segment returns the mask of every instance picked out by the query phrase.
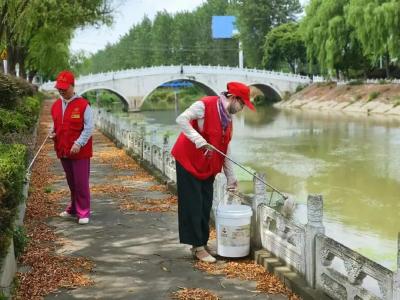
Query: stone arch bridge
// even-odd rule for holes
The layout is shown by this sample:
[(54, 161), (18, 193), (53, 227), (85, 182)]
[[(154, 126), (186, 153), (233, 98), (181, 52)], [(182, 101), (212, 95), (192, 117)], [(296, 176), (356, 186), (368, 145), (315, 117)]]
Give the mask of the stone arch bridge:
[[(156, 88), (165, 83), (177, 80), (181, 80), (190, 81), (202, 87), (207, 95), (216, 95), (221, 92), (226, 90), (226, 83), (230, 81), (239, 81), (251, 86), (255, 87), (268, 97), (281, 98), (288, 92), (293, 93), (299, 85), (308, 85), (311, 81), (309, 77), (292, 74), (262, 70), (230, 67), (212, 66), (158, 66), (153, 67), (94, 74), (80, 77), (76, 79), (75, 89), (78, 94), (83, 94), (86, 92), (96, 90), (107, 90), (116, 94), (123, 100), (128, 107), (129, 111), (138, 111), (145, 100)], [(41, 90), (54, 91), (54, 82), (48, 82), (41, 86)]]

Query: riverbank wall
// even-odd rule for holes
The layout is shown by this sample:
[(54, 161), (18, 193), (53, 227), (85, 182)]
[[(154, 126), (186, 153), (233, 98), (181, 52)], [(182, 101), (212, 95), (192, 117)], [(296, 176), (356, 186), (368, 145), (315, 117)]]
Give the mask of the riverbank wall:
[[(367, 299), (400, 300), (400, 237), (399, 237), (397, 270), (393, 271), (386, 268), (339, 243), (332, 237), (326, 236), (323, 221), (323, 197), (319, 195), (309, 195), (307, 203), (308, 224), (299, 224), (270, 206), (271, 194), (262, 182), (254, 178), (253, 183), (254, 193), (242, 203), (252, 206), (253, 211), (251, 237), (251, 243), (255, 261), (279, 276), (291, 290), (305, 299), (326, 299), (324, 294), (333, 299)], [(94, 113), (97, 128), (112, 139), (115, 143), (133, 155), (157, 173), (161, 174), (166, 181), (172, 184), (176, 182), (175, 162), (169, 151), (169, 143), (166, 138), (161, 146), (154, 142), (155, 138), (147, 133), (145, 128), (130, 124), (125, 120), (109, 113), (104, 110), (95, 108)], [(214, 209), (221, 203), (225, 204), (229, 202), (229, 198), (226, 192), (226, 177), (222, 174), (218, 174), (214, 184)], [(265, 174), (257, 175), (265, 180)]]
[(306, 110), (310, 110), (341, 111), (347, 113), (375, 114), (396, 116), (400, 116), (400, 83), (388, 83), (384, 81), (379, 81), (375, 83), (362, 83), (357, 81), (349, 82), (323, 82), (315, 83), (292, 95), (289, 99), (278, 102), (274, 106), (280, 108), (294, 108)]

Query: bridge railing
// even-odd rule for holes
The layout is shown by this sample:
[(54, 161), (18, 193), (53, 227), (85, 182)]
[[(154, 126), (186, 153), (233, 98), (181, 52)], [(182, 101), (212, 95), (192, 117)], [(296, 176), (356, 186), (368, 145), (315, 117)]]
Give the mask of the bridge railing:
[[(266, 70), (242, 68), (225, 66), (215, 66), (193, 65), (187, 65), (183, 66), (156, 66), (144, 68), (130, 69), (98, 73), (81, 76), (76, 79), (76, 86), (82, 85), (98, 83), (133, 77), (167, 74), (181, 74), (185, 77), (185, 74), (231, 74), (256, 76), (281, 80), (298, 82), (303, 84), (308, 83), (312, 80), (308, 77), (297, 74), (273, 71)], [(40, 86), (41, 90), (54, 90), (54, 82), (47, 82)]]
[[(259, 180), (254, 179), (254, 192), (250, 204), (253, 210), (251, 238), (252, 246), (256, 249), (266, 249), (304, 276), (309, 286), (324, 292), (332, 298), (340, 300), (369, 300), (373, 299), (390, 300), (400, 300), (400, 233), (398, 239), (397, 268), (394, 272), (325, 235), (325, 228), (323, 224), (323, 197), (318, 195), (309, 195), (307, 201), (307, 224), (300, 224), (283, 214), (283, 210), (278, 210), (268, 206), (269, 195), (264, 186)], [(116, 142), (127, 149), (165, 175), (171, 182), (176, 182), (175, 159), (170, 155), (167, 138), (161, 145), (156, 143), (152, 135), (148, 135), (145, 128), (131, 125), (125, 119), (116, 117), (103, 110), (94, 108), (95, 122), (97, 127)], [(231, 200), (226, 193), (226, 177), (221, 173), (216, 176), (214, 184), (214, 196), (213, 205), (214, 209), (221, 203), (228, 204)], [(257, 175), (265, 180), (263, 173)]]

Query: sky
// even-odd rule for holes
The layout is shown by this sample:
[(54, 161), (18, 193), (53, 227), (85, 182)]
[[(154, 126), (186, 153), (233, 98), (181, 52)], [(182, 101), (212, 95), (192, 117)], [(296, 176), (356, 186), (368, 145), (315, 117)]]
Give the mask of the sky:
[[(110, 27), (106, 26), (102, 26), (99, 28), (89, 27), (82, 29), (78, 29), (75, 33), (70, 45), (70, 49), (73, 54), (81, 50), (85, 51), (87, 54), (96, 52), (101, 49), (105, 48), (108, 43), (113, 44), (119, 40), (124, 35), (125, 35), (134, 24), (140, 23), (145, 14), (152, 20), (157, 12), (160, 11), (165, 10), (170, 13), (175, 13), (179, 11), (191, 11), (201, 5), (205, 0), (120, 0), (113, 0), (113, 8), (115, 9), (114, 18), (114, 24)], [(300, 0), (300, 2), (303, 6), (309, 0)]]
[(165, 10), (170, 13), (174, 13), (180, 11), (191, 11), (202, 4), (204, 0), (119, 0), (113, 0), (113, 7), (115, 8), (114, 19), (114, 23), (111, 27), (103, 26), (98, 29), (92, 27), (88, 27), (82, 30), (79, 29), (75, 32), (74, 37), (71, 42), (70, 49), (73, 53), (83, 49), (85, 52), (94, 53), (103, 48), (109, 43), (112, 44), (118, 41), (123, 35), (127, 33), (134, 24), (140, 23), (145, 14), (152, 20), (157, 12)]

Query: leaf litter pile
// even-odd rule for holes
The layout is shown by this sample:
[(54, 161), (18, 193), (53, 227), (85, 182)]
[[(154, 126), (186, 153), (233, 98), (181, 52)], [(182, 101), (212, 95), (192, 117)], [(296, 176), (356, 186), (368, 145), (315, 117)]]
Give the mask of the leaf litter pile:
[(125, 154), (125, 150), (116, 148), (112, 141), (102, 134), (97, 131), (94, 135), (94, 138), (101, 143), (107, 145), (107, 148), (101, 150), (94, 153), (93, 161), (96, 162), (96, 161), (101, 163), (110, 165), (114, 168), (120, 170), (139, 170), (140, 168), (138, 164), (135, 161)]
[[(24, 223), (29, 241), (24, 253), (20, 259), (19, 264), (23, 266), (26, 271), (17, 273), (18, 287), (16, 294), (16, 299), (27, 299), (31, 300), (42, 299), (46, 295), (56, 291), (60, 288), (75, 288), (81, 286), (86, 286), (92, 283), (90, 279), (86, 274), (93, 268), (93, 264), (85, 258), (81, 257), (72, 257), (60, 255), (56, 253), (58, 246), (62, 244), (61, 239), (46, 222), (47, 217), (56, 216), (60, 210), (58, 202), (61, 196), (65, 196), (68, 191), (62, 190), (58, 192), (50, 193), (45, 192), (47, 186), (61, 178), (50, 173), (50, 167), (53, 162), (46, 154), (53, 148), (50, 142), (44, 146), (33, 167), (30, 184), (30, 189)], [(41, 120), (37, 140), (37, 145), (41, 144), (47, 133), (50, 120), (49, 106), (52, 104), (46, 101), (42, 110)]]
[(177, 211), (177, 200), (176, 196), (171, 196), (164, 199), (146, 199), (138, 201), (132, 200), (131, 199), (127, 200), (122, 200), (120, 204), (120, 208), (124, 211), (131, 211), (154, 212), (160, 212)]
[(252, 260), (248, 259), (237, 259), (233, 260), (229, 260), (225, 263), (221, 263), (211, 264), (199, 261), (195, 262), (194, 266), (198, 269), (209, 274), (216, 275), (224, 275), (228, 278), (237, 278), (243, 280), (252, 280), (257, 281), (257, 290), (264, 293), (273, 294), (282, 294), (287, 296), (291, 300), (300, 300), (300, 298), (285, 287), (278, 277), (266, 271), (263, 266), (259, 265)]
[[(162, 212), (177, 211), (177, 197), (169, 193), (167, 188), (165, 185), (153, 184), (156, 180), (153, 176), (142, 170), (138, 164), (122, 150), (115, 150), (115, 148), (109, 146), (99, 151), (99, 154), (94, 154), (97, 160), (111, 165), (116, 170), (129, 170), (134, 172), (132, 175), (108, 176), (109, 179), (120, 182), (127, 181), (131, 183), (151, 183), (150, 187), (128, 188), (121, 185), (103, 184), (100, 186), (95, 186), (91, 187), (91, 192), (95, 194), (113, 194), (113, 198), (119, 200), (119, 206), (122, 211), (155, 212)], [(132, 194), (133, 190), (143, 192), (160, 192), (168, 196), (161, 199), (155, 199), (145, 196), (136, 196)], [(103, 143), (113, 145), (105, 136), (100, 135), (95, 137)]]
[(222, 298), (220, 298), (211, 292), (207, 290), (198, 288), (181, 288), (181, 290), (172, 293), (171, 297), (172, 299), (183, 300), (218, 300)]

